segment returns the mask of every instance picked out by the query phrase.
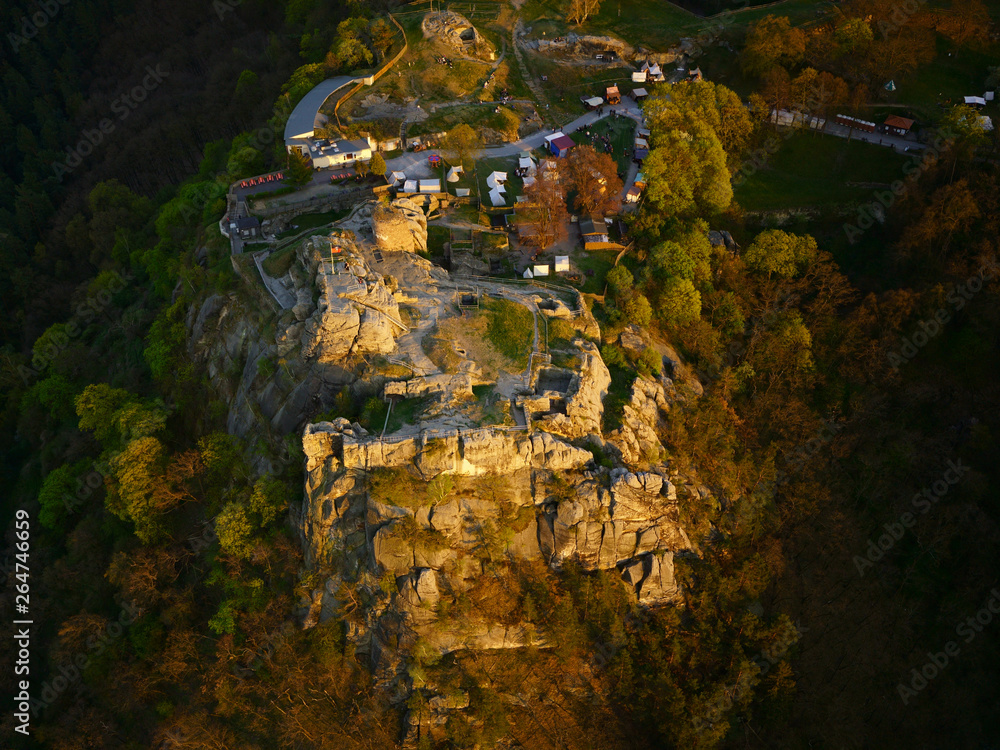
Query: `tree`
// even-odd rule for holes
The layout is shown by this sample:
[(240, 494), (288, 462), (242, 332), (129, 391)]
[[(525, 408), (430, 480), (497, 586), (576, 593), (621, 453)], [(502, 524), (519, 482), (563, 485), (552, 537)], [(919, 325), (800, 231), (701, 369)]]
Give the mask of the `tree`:
[(800, 273), (815, 259), (817, 248), (816, 240), (811, 235), (797, 235), (775, 229), (760, 232), (743, 254), (744, 261), (749, 268), (758, 273), (766, 273), (769, 279), (774, 275), (784, 278), (790, 278)]
[(648, 183), (647, 202), (655, 210), (666, 216), (707, 215), (720, 213), (728, 207), (732, 199), (732, 187), (725, 153), (717, 136), (709, 126), (699, 121), (689, 123), (687, 130), (674, 130), (659, 136), (660, 145), (652, 151), (643, 166)]
[(581, 145), (571, 150), (566, 160), (566, 165), (570, 183), (575, 193), (574, 205), (577, 211), (586, 214), (604, 214), (617, 206), (622, 189), (622, 182), (617, 173), (617, 165), (610, 155), (598, 152), (590, 145)]
[(215, 519), (215, 527), (221, 550), (226, 554), (239, 558), (248, 558), (255, 546), (254, 537), (254, 527), (250, 520), (245, 507), (237, 502), (229, 502)]
[(669, 325), (678, 326), (698, 320), (701, 313), (701, 295), (690, 280), (674, 277), (667, 280), (661, 287), (656, 312), (659, 318)]
[(79, 429), (92, 431), (97, 440), (107, 446), (118, 440), (120, 435), (118, 412), (126, 405), (135, 402), (135, 396), (123, 389), (116, 389), (104, 383), (100, 383), (87, 386), (75, 400), (76, 410), (79, 420)]
[(478, 155), (484, 146), (484, 142), (480, 133), (468, 124), (460, 124), (451, 129), (442, 140), (441, 149), (452, 163), (464, 165), (468, 163)]
[(725, 86), (706, 81), (680, 83), (671, 87), (669, 93), (656, 94), (646, 100), (643, 109), (654, 136), (654, 146), (658, 146), (657, 136), (673, 129), (685, 129), (696, 120), (706, 124), (714, 131), (729, 157), (736, 157), (748, 146), (753, 130), (753, 123), (750, 114), (737, 94)]
[(837, 26), (834, 35), (840, 54), (854, 54), (863, 53), (873, 41), (874, 33), (870, 25), (864, 18), (856, 17), (849, 17), (842, 20)]
[(370, 170), (370, 163), (365, 161), (359, 160), (355, 162), (354, 167), (356, 172), (359, 176), (364, 177), (369, 174)]
[(591, 16), (596, 15), (599, 11), (601, 0), (569, 0), (569, 4), (567, 8), (567, 21), (581, 26)]
[(395, 31), (390, 23), (382, 18), (373, 21), (369, 27), (369, 34), (373, 47), (379, 55), (380, 59), (384, 60), (388, 49), (392, 46), (395, 36)]
[(285, 171), (284, 178), (285, 183), (294, 187), (300, 187), (306, 184), (311, 180), (313, 171), (312, 167), (307, 157), (298, 148), (292, 148), (288, 153), (288, 165)]
[(762, 75), (776, 65), (794, 66), (801, 61), (805, 52), (807, 38), (805, 32), (792, 26), (788, 17), (778, 17), (767, 15), (751, 27), (747, 36), (741, 59), (743, 70), (750, 75)]
[(376, 152), (372, 157), (369, 164), (370, 172), (375, 175), (384, 176), (387, 170), (387, 166), (384, 158), (381, 153)]
[(694, 260), (678, 243), (668, 240), (655, 246), (650, 250), (646, 270), (650, 279), (663, 280), (672, 277), (693, 280), (695, 275), (696, 264)]
[(534, 231), (530, 233), (525, 232), (525, 242), (530, 241), (544, 249), (565, 237), (568, 221), (568, 216), (563, 189), (558, 179), (545, 170), (538, 170), (535, 182), (523, 190), (527, 201), (519, 206), (520, 210), (517, 215), (517, 223), (522, 226), (531, 226)]

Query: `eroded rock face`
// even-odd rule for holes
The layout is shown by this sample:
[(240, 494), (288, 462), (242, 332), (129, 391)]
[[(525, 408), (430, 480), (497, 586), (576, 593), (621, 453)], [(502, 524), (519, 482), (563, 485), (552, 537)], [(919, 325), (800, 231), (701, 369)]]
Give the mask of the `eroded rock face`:
[[(399, 319), (398, 304), (382, 276), (370, 270), (350, 237), (331, 235), (330, 239), (315, 239), (304, 244), (298, 253), (306, 277), (296, 287), (297, 302), (292, 312), (302, 326), (300, 337), (303, 358), (325, 362), (339, 362), (351, 354), (392, 352), (395, 348), (395, 340), (406, 328)], [(320, 291), (318, 298), (313, 305), (313, 289)]]
[(427, 220), (420, 207), (408, 198), (397, 198), (388, 206), (378, 205), (371, 210), (372, 231), (377, 247), (384, 252), (425, 252), (427, 248)]
[[(423, 646), (444, 653), (460, 649), (488, 649), (550, 644), (530, 625), (477, 613), (460, 618), (441, 617), (442, 603), (480, 584), (487, 566), (514, 560), (540, 560), (555, 567), (573, 559), (587, 570), (616, 569), (639, 603), (660, 604), (678, 600), (679, 592), (673, 573), (674, 555), (693, 548), (680, 524), (676, 490), (668, 478), (654, 472), (596, 471), (590, 453), (545, 432), (482, 430), (431, 433), (389, 441), (378, 440), (344, 419), (307, 426), (302, 440), (306, 458), (306, 495), (301, 522), (309, 564), (335, 564), (345, 577), (358, 576), (394, 581), (389, 602), (364, 612), (364, 622), (355, 622), (352, 640), (384, 668), (395, 669), (402, 663), (385, 644), (418, 637)], [(393, 471), (387, 486), (403, 490), (372, 490), (372, 471)], [(312, 611), (322, 612), (324, 604), (313, 601)]]
[(671, 405), (677, 399), (669, 380), (663, 379), (669, 385), (639, 378), (634, 382), (630, 401), (625, 405), (621, 427), (613, 432), (609, 437), (609, 441), (618, 448), (625, 463), (631, 466), (639, 466), (658, 461), (663, 454), (664, 450), (658, 436)]
[(604, 409), (603, 400), (611, 383), (610, 374), (595, 344), (583, 339), (577, 339), (573, 342), (580, 350), (580, 367), (571, 375), (569, 385), (565, 393), (541, 393), (540, 396), (559, 399), (565, 405), (565, 413), (554, 413), (543, 416), (537, 423), (539, 429), (572, 439), (600, 433)]

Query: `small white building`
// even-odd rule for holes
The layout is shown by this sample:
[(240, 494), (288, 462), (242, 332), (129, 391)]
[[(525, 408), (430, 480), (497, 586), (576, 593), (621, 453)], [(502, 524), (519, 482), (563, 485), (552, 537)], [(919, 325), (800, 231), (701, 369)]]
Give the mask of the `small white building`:
[(369, 161), (372, 157), (372, 146), (365, 138), (356, 140), (320, 141), (313, 141), (309, 143), (308, 154), (311, 158), (314, 168), (342, 167), (351, 165), (359, 161)]

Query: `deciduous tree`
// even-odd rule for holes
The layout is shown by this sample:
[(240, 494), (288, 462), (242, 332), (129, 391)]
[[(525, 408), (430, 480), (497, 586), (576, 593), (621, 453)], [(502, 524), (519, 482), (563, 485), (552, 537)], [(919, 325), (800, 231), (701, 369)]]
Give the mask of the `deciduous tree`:
[(471, 162), (481, 151), (484, 146), (484, 141), (480, 133), (469, 125), (464, 123), (453, 127), (443, 138), (441, 144), (441, 149), (451, 163), (464, 165)]
[(552, 176), (547, 170), (538, 170), (535, 182), (523, 190), (527, 200), (517, 213), (517, 223), (523, 226), (531, 226), (534, 232), (525, 233), (525, 241), (535, 244), (544, 249), (565, 237), (568, 221), (568, 216), (564, 190), (557, 177)]
[(610, 155), (597, 152), (591, 145), (581, 145), (571, 150), (566, 160), (566, 165), (570, 183), (575, 193), (574, 208), (583, 214), (604, 214), (618, 205), (622, 188), (622, 182), (617, 173), (617, 165)]
[(788, 18), (767, 15), (755, 24), (748, 33), (742, 55), (741, 62), (744, 71), (753, 75), (761, 75), (776, 65), (794, 66), (801, 61), (805, 52), (807, 38), (805, 32), (792, 26)]

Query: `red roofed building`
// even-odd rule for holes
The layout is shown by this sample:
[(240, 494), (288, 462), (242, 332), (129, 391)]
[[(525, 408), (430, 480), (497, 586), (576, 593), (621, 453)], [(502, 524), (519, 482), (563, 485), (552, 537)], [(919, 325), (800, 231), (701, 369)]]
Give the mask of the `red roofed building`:
[(884, 126), (887, 133), (900, 136), (905, 136), (910, 130), (914, 124), (914, 120), (893, 115), (889, 115), (884, 122)]

